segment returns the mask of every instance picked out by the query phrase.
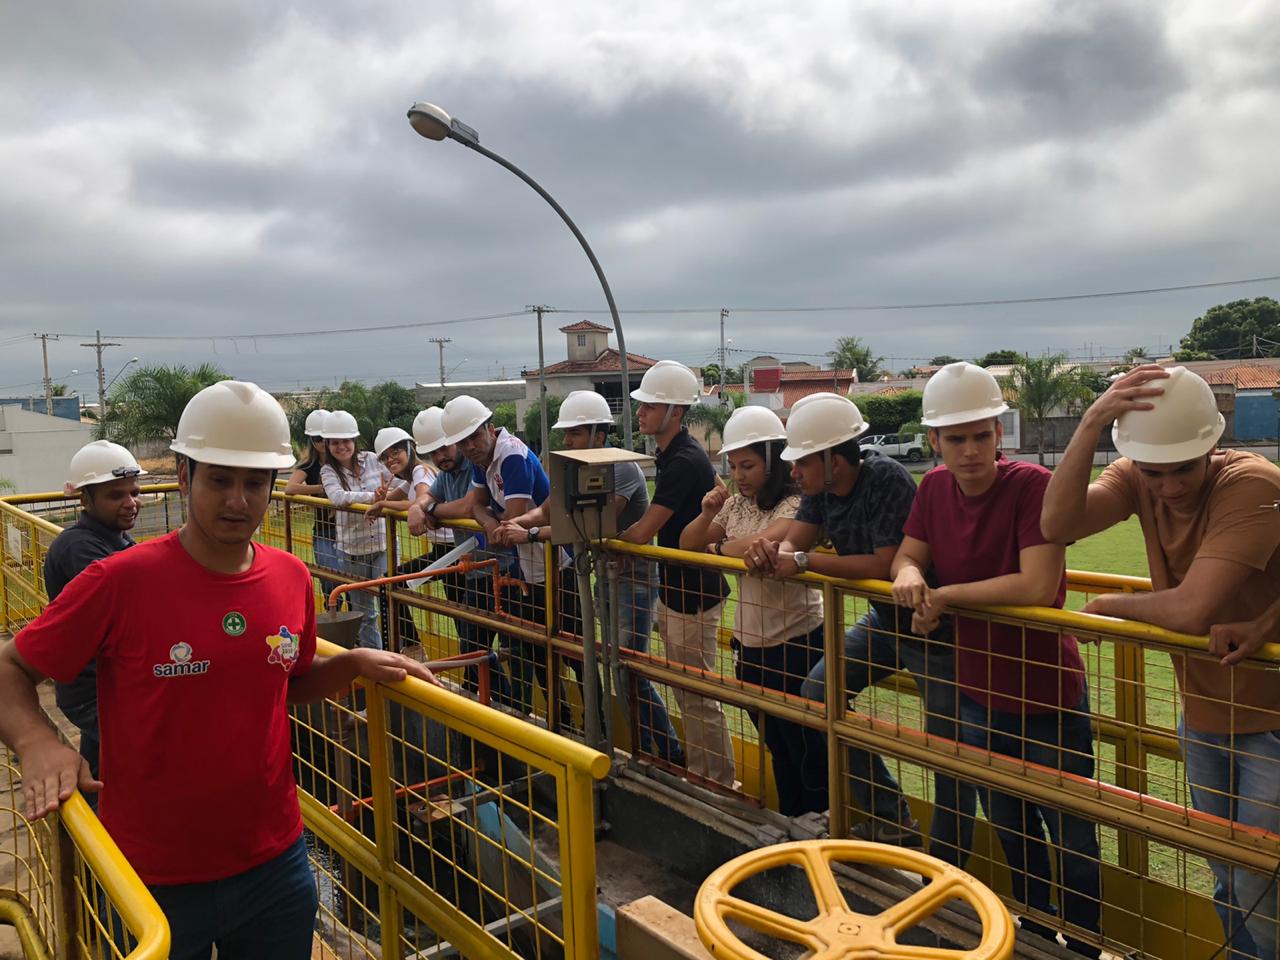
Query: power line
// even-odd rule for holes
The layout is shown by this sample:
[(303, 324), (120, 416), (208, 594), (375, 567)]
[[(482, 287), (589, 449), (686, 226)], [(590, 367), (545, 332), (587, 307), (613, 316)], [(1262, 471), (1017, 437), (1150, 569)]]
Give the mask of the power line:
[[(997, 306), (1138, 296), (1267, 282), (1280, 280), (1279, 274), (1259, 277), (1123, 290), (1013, 298), (993, 298), (963, 301), (776, 307), (752, 307), (734, 306), (720, 307), (662, 308), (619, 310), (624, 314), (652, 314), (669, 315), (719, 313), (723, 308), (736, 313), (860, 312), (865, 311), (941, 309), (981, 306)], [(597, 309), (580, 309), (558, 308), (553, 312), (592, 314), (603, 314), (608, 312)]]

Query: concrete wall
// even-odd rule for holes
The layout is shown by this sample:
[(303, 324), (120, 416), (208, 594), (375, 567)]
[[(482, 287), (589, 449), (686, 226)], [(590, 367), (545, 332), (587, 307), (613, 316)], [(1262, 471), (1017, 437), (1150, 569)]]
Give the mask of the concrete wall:
[[(80, 419), (81, 396), (76, 395), (69, 396), (54, 396), (53, 401), (53, 411), (55, 416), (75, 421)], [(44, 414), (46, 410), (46, 403), (43, 395), (36, 397), (16, 397), (8, 398), (0, 397), (0, 406), (16, 406), (29, 411)]]
[(31, 413), (14, 406), (0, 406), (0, 476), (8, 481), (19, 494), (61, 490), (66, 480), (66, 470), (72, 456), (81, 447), (93, 439), (93, 426), (41, 413)]

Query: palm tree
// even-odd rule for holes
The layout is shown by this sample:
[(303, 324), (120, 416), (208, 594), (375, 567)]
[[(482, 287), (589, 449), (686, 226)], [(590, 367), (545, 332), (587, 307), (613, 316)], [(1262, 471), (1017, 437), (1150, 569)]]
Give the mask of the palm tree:
[(685, 425), (702, 427), (704, 446), (709, 446), (711, 434), (716, 433), (723, 435), (723, 429), (735, 409), (745, 403), (745, 395), (735, 391), (725, 391), (720, 403), (698, 403), (689, 408), (684, 419)]
[(213, 364), (203, 364), (193, 369), (182, 366), (148, 366), (139, 368), (118, 383), (109, 395), (107, 414), (100, 422), (100, 433), (128, 446), (154, 440), (173, 440), (182, 411), (193, 396), (206, 387), (232, 377)]
[(859, 382), (872, 382), (879, 378), (884, 372), (880, 365), (884, 359), (883, 357), (873, 357), (871, 349), (858, 337), (854, 336), (838, 337), (834, 350), (828, 351), (826, 355), (832, 359), (833, 367), (837, 369), (856, 369)]
[(1026, 419), (1037, 424), (1037, 449), (1040, 465), (1045, 464), (1045, 427), (1051, 415), (1058, 409), (1071, 407), (1093, 397), (1093, 393), (1075, 368), (1065, 366), (1065, 354), (1053, 354), (1040, 357), (1024, 356), (1015, 364), (1009, 378), (1014, 394), (1012, 403)]

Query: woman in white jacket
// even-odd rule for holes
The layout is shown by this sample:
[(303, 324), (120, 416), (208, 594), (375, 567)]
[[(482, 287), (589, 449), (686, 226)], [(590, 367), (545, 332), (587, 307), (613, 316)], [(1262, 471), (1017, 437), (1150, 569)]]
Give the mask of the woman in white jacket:
[[(359, 430), (355, 419), (348, 411), (332, 411), (326, 419), (322, 435), (325, 441), (325, 464), (321, 470), (321, 480), (327, 497), (337, 508), (357, 504), (373, 504), (385, 499), (387, 489), (394, 478), (371, 451), (361, 451), (358, 446)], [(386, 537), (383, 523), (369, 523), (362, 512), (338, 510), (336, 514), (336, 529), (339, 558), (342, 571), (360, 580), (368, 580), (386, 575)], [(376, 597), (371, 591), (353, 591), (349, 595), (352, 608), (365, 613), (359, 632), (359, 646), (382, 649)]]

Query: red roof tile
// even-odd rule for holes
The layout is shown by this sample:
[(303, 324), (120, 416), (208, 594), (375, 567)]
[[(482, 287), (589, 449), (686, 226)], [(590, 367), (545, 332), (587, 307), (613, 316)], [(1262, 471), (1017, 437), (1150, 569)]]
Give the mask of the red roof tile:
[[(594, 361), (561, 361), (546, 367), (544, 372), (547, 376), (620, 372), (620, 352), (614, 348), (604, 350)], [(658, 362), (651, 358), (628, 352), (629, 372), (647, 369)], [(522, 370), (522, 377), (537, 376), (537, 368)]]
[(1243, 364), (1202, 374), (1206, 382), (1212, 385), (1232, 384), (1238, 389), (1275, 389), (1280, 386), (1280, 369), (1269, 365)]
[(559, 332), (566, 333), (589, 332), (604, 332), (608, 333), (612, 332), (612, 328), (587, 320), (583, 320), (576, 323), (563, 327), (559, 328)]

